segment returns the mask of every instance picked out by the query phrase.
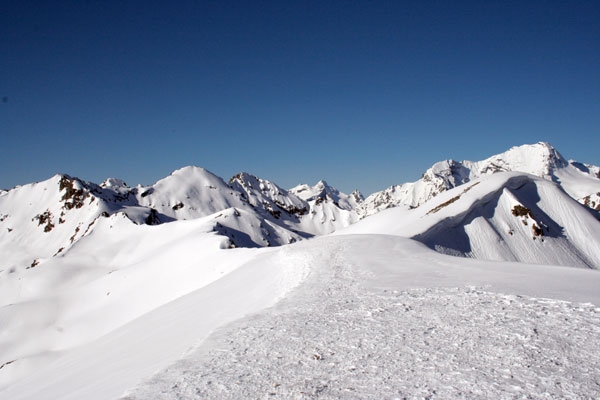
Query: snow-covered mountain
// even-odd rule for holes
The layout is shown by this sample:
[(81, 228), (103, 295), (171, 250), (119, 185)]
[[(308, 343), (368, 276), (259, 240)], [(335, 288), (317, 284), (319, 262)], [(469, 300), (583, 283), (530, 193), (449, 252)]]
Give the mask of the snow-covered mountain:
[(484, 176), (488, 176), (498, 172), (514, 171), (531, 174), (559, 183), (570, 196), (587, 205), (598, 207), (597, 197), (600, 192), (600, 167), (588, 165), (564, 159), (557, 150), (548, 143), (541, 142), (536, 144), (514, 147), (505, 152), (477, 162), (448, 160), (436, 163), (423, 174), (422, 178), (415, 182), (395, 185), (367, 197), (360, 207), (359, 212), (362, 217), (374, 214), (384, 209), (400, 206), (410, 208), (418, 207), (442, 192)]
[(360, 215), (372, 215), (341, 233), (380, 233), (398, 235), (415, 239), (440, 252), (479, 259), (573, 266), (600, 269), (600, 216), (598, 204), (600, 181), (597, 167), (566, 160), (548, 142), (510, 148), (507, 152), (477, 162), (449, 160), (437, 163), (425, 172), (419, 181), (391, 187), (368, 197), (360, 206)]
[(309, 215), (306, 222), (310, 221), (311, 225), (323, 228), (322, 234), (326, 231), (332, 232), (336, 230), (350, 225), (358, 220), (358, 215), (355, 211), (364, 199), (361, 193), (357, 189), (349, 195), (343, 193), (329, 185), (324, 181), (319, 181), (316, 185), (312, 186), (302, 184), (290, 189), (290, 193), (293, 193), (307, 203), (309, 208)]
[(600, 210), (600, 167), (565, 160), (548, 142), (511, 148), (506, 152), (478, 162), (449, 160), (436, 163), (418, 181), (394, 186), (364, 198), (357, 190), (348, 196), (322, 181), (313, 186), (302, 184), (287, 191), (267, 180), (245, 173), (238, 174), (226, 182), (221, 178), (202, 168), (190, 166), (178, 170), (150, 186), (129, 187), (121, 179), (111, 178), (98, 185), (65, 175), (56, 175), (46, 181), (18, 187), (0, 194), (0, 249), (5, 254), (0, 269), (31, 268), (55, 256), (64, 254), (83, 236), (93, 230), (98, 219), (122, 212), (132, 223), (153, 225), (180, 220), (187, 220), (213, 216), (213, 231), (228, 238), (230, 247), (257, 247), (282, 245), (318, 235), (327, 234), (351, 225), (360, 219), (388, 208), (397, 207), (408, 209), (419, 207), (445, 191), (496, 173), (510, 171), (531, 174), (556, 183), (573, 198), (592, 209)]
[(442, 192), (417, 208), (409, 209), (399, 207), (386, 210), (363, 220), (339, 233), (343, 234), (370, 233), (399, 235), (417, 240), (437, 251), (447, 254), (486, 260), (513, 261), (536, 264), (548, 264), (600, 269), (600, 214), (575, 201), (556, 183), (533, 175), (514, 172), (501, 172), (473, 180), (460, 186)]
[(203, 168), (191, 166), (180, 169), (150, 186), (129, 187), (121, 179), (111, 178), (98, 185), (65, 175), (56, 175), (46, 181), (19, 187), (0, 193), (0, 249), (5, 255), (0, 265), (0, 271), (34, 267), (53, 257), (65, 254), (79, 239), (93, 230), (98, 220), (121, 212), (131, 223), (152, 225), (213, 216), (212, 231), (229, 239), (227, 247), (257, 247), (282, 245), (318, 235), (328, 234), (351, 225), (360, 219), (391, 207), (410, 209), (423, 205), (445, 191), (500, 172), (512, 171), (531, 174), (555, 183), (573, 198), (590, 208), (600, 211), (600, 167), (565, 160), (555, 148), (545, 142), (512, 148), (506, 152), (478, 162), (449, 160), (436, 163), (418, 181), (394, 186), (365, 198), (357, 191), (347, 195), (321, 181), (313, 186), (303, 184), (286, 191), (274, 183), (247, 173), (237, 174), (227, 182)]
[(271, 182), (246, 173), (237, 174), (228, 182), (204, 169), (192, 166), (180, 169), (150, 186), (129, 187), (121, 179), (111, 178), (99, 185), (66, 175), (56, 175), (45, 181), (18, 187), (0, 194), (0, 252), (6, 255), (0, 262), (0, 270), (13, 270), (17, 268), (31, 268), (53, 257), (65, 254), (78, 240), (92, 231), (99, 219), (122, 213), (132, 224), (156, 225), (181, 220), (189, 220), (212, 216), (213, 231), (230, 239), (227, 247), (257, 247), (282, 245), (317, 235), (326, 234), (355, 222), (358, 218), (352, 208), (357, 204), (348, 196), (330, 187), (322, 198), (303, 199)]
[(346, 196), (323, 181), (286, 190), (269, 181), (243, 172), (226, 181), (199, 167), (185, 167), (150, 186), (130, 187), (115, 177), (96, 185), (64, 174), (0, 193), (0, 399), (157, 398), (225, 398), (304, 397), (354, 398), (431, 397), (438, 393), (445, 398), (483, 397), (510, 398), (543, 392), (545, 397), (597, 398), (600, 394), (594, 373), (599, 366), (600, 253), (600, 168), (565, 160), (548, 144), (521, 146), (479, 162), (448, 161), (435, 164), (420, 181), (397, 186), (364, 199), (358, 191)]

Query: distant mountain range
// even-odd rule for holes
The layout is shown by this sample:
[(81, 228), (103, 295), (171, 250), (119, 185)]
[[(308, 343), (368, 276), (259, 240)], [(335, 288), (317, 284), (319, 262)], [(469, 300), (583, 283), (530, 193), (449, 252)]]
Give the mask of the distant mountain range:
[[(301, 313), (297, 324), (270, 327), (309, 344), (315, 330), (305, 322), (318, 317), (355, 333), (356, 325), (368, 330), (375, 314), (402, 321), (410, 310), (413, 293), (364, 308), (365, 295), (381, 301), (382, 291), (367, 291), (368, 281), (393, 289), (394, 296), (404, 287), (460, 287), (442, 303), (455, 307), (476, 292), (464, 287), (491, 285), (501, 292), (584, 300), (597, 299), (600, 263), (600, 167), (565, 160), (551, 145), (542, 143), (517, 147), (479, 162), (449, 160), (435, 164), (416, 182), (397, 185), (364, 198), (359, 192), (343, 194), (323, 181), (286, 190), (267, 180), (243, 172), (226, 181), (199, 167), (185, 167), (150, 186), (130, 187), (115, 177), (98, 184), (65, 175), (0, 192), (0, 399), (79, 398), (114, 398), (181, 358), (221, 326), (270, 307), (296, 289), (306, 294), (295, 299), (303, 311), (308, 304), (318, 315)], [(575, 307), (549, 316), (539, 311), (536, 324), (549, 320), (546, 332), (569, 318)], [(429, 341), (435, 333), (423, 327), (407, 330), (430, 350)], [(503, 296), (501, 309), (512, 309), (522, 318), (521, 303)], [(598, 338), (591, 333), (576, 343), (583, 349)], [(434, 302), (422, 311), (436, 316), (441, 302)], [(468, 338), (482, 326), (470, 324), (462, 337)], [(503, 336), (491, 345), (493, 356), (482, 360), (497, 359), (496, 344), (506, 340)], [(341, 326), (337, 322), (354, 312), (356, 320)], [(471, 307), (462, 311), (472, 319), (481, 309)], [(365, 347), (359, 362), (371, 357), (373, 347)], [(294, 353), (285, 365), (301, 365)], [(525, 325), (522, 330), (537, 335), (535, 325)], [(348, 340), (345, 349), (361, 347)], [(263, 338), (271, 346), (269, 332)], [(391, 329), (385, 335), (400, 335)], [(532, 338), (523, 336), (528, 347)], [(489, 318), (477, 323), (487, 325)]]
[[(553, 257), (562, 264), (600, 268), (600, 256), (589, 249), (596, 247), (580, 243), (571, 245), (577, 236), (596, 243), (600, 236), (590, 237), (591, 233), (579, 232), (573, 224), (597, 225), (600, 206), (600, 167), (566, 160), (548, 143), (519, 146), (479, 162), (446, 160), (435, 164), (416, 182), (395, 185), (364, 198), (357, 190), (348, 196), (322, 181), (313, 186), (302, 185), (286, 190), (271, 182), (247, 173), (239, 173), (227, 181), (202, 168), (191, 166), (180, 169), (150, 186), (129, 187), (120, 179), (110, 178), (98, 184), (61, 174), (42, 182), (29, 184), (0, 192), (0, 272), (35, 267), (54, 257), (63, 257), (84, 237), (92, 233), (100, 219), (124, 218), (135, 225), (158, 225), (180, 220), (206, 219), (207, 229), (223, 237), (222, 247), (254, 247), (277, 246), (340, 230), (389, 208), (401, 209), (402, 218), (385, 215), (396, 226), (395, 233), (415, 238), (441, 251), (477, 258), (552, 262)], [(516, 245), (514, 236), (532, 229), (532, 237), (540, 236), (557, 243), (554, 253), (545, 248), (534, 255), (522, 256), (532, 245), (529, 241)], [(490, 243), (480, 233), (470, 234), (473, 224), (480, 216), (485, 222)], [(510, 219), (507, 215), (517, 204), (530, 211)], [(474, 186), (507, 171), (513, 173), (494, 180), (492, 185)], [(432, 222), (418, 224), (412, 220), (417, 215)], [(504, 221), (523, 220), (517, 229)], [(457, 198), (466, 205), (449, 207)], [(503, 204), (503, 217), (498, 217), (498, 204)], [(441, 195), (457, 187), (465, 187), (446, 196)], [(472, 195), (460, 195), (473, 187)]]

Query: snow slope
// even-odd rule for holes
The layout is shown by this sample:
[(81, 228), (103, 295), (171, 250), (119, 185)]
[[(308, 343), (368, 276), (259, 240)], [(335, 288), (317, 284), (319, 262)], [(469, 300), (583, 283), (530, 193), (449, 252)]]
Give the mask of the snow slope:
[[(553, 394), (591, 395), (598, 392), (591, 373), (600, 363), (595, 347), (600, 342), (599, 295), (600, 275), (592, 270), (460, 259), (439, 254), (414, 241), (396, 236), (372, 235), (349, 235), (320, 238), (278, 248), (244, 250), (253, 256), (221, 278), (155, 309), (84, 345), (18, 360), (0, 369), (1, 376), (12, 375), (14, 381), (0, 390), (1, 399), (115, 398), (154, 373), (164, 370), (128, 396), (135, 398), (259, 398), (273, 391), (288, 397), (304, 398), (326, 390), (325, 398), (381, 398), (394, 392), (417, 395), (426, 390), (446, 391), (453, 399), (461, 393), (510, 395), (536, 393), (543, 386)], [(282, 304), (227, 328), (224, 324), (272, 305), (301, 281), (305, 281)], [(536, 299), (540, 297), (595, 303), (584, 305)], [(224, 329), (209, 342), (204, 341), (219, 325)], [(560, 380), (562, 386), (544, 386), (545, 380)], [(509, 377), (508, 369), (528, 373)], [(461, 314), (463, 323), (448, 323)], [(543, 349), (545, 356), (534, 358), (537, 349)], [(241, 251), (221, 250), (223, 254)]]
[(111, 212), (111, 204), (106, 202), (100, 197), (104, 194), (101, 188), (85, 186), (81, 181), (74, 180), (67, 176), (55, 175), (47, 181), (21, 186), (4, 193), (0, 197), (0, 251), (3, 255), (0, 266), (0, 270), (13, 271), (19, 268), (35, 266), (42, 259), (50, 258), (61, 253), (79, 239), (87, 231), (90, 224), (103, 213)]
[[(3, 387), (40, 369), (59, 371), (65, 377), (65, 367), (56, 368), (75, 354), (83, 354), (93, 368), (98, 367), (97, 360), (106, 358), (110, 350), (121, 357), (123, 349), (139, 349), (139, 359), (133, 371), (127, 373), (140, 377), (177, 357), (214, 326), (267, 306), (281, 297), (306, 274), (300, 263), (289, 267), (273, 261), (259, 262), (253, 259), (263, 260), (269, 252), (244, 249), (226, 250), (228, 240), (211, 231), (217, 216), (156, 226), (135, 225), (121, 213), (99, 221), (96, 228), (73, 247), (68, 257), (57, 257), (39, 268), (15, 272), (0, 281), (2, 333), (0, 344), (0, 381)], [(157, 315), (148, 317), (152, 324), (143, 324), (145, 315), (178, 300), (183, 305), (187, 321), (163, 327), (165, 331), (188, 329), (176, 343), (168, 343), (151, 351), (141, 337), (157, 328)], [(89, 358), (89, 351), (99, 345), (96, 358)], [(167, 306), (167, 311), (159, 311), (158, 315), (169, 315), (172, 309)], [(109, 350), (105, 346), (115, 345), (115, 339), (120, 347)], [(193, 317), (196, 311), (202, 318)], [(189, 294), (194, 300), (184, 299)], [(216, 314), (209, 317), (210, 309)], [(123, 327), (133, 322), (133, 327)]]
[(258, 398), (380, 399), (407, 398), (474, 399), (555, 398), (583, 399), (596, 398), (600, 395), (595, 379), (598, 362), (598, 314), (591, 304), (580, 305), (557, 301), (494, 293), (476, 288), (432, 288), (401, 291), (374, 291), (343, 286), (343, 296), (338, 290), (328, 291), (322, 302), (291, 306), (276, 313), (264, 314), (249, 321), (243, 321), (220, 332), (211, 345), (178, 361), (126, 395), (124, 399), (225, 399)]
[[(56, 256), (65, 254), (78, 240), (92, 231), (98, 219), (121, 213), (136, 224), (156, 225), (175, 221), (196, 219), (219, 213), (236, 216), (217, 226), (216, 232), (228, 237), (231, 247), (252, 247), (277, 246), (317, 235), (325, 234), (355, 222), (358, 218), (347, 202), (326, 201), (321, 204), (304, 200), (268, 181), (246, 173), (239, 173), (228, 182), (202, 168), (191, 166), (177, 170), (150, 186), (130, 188), (121, 180), (112, 177), (99, 185), (65, 175), (57, 175), (43, 182), (21, 186), (0, 194), (0, 251), (4, 256), (0, 261), (0, 273), (35, 267)], [(340, 199), (349, 197), (332, 188), (328, 189)]]
[[(556, 183), (531, 175), (513, 172), (504, 172), (481, 178), (442, 193), (418, 208), (409, 210), (400, 208), (387, 210), (363, 220), (337, 234), (362, 233), (392, 234), (416, 239), (434, 249), (444, 253), (481, 259), (583, 267), (598, 269), (600, 265), (600, 223), (597, 213), (581, 205), (564, 192)], [(514, 215), (516, 206), (528, 210), (522, 215)]]

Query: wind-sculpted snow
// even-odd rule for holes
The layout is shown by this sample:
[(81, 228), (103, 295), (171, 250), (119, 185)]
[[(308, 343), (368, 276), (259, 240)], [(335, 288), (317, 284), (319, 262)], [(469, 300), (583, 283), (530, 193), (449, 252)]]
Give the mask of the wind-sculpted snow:
[[(413, 238), (438, 251), (448, 254), (488, 260), (511, 261), (555, 265), (573, 266), (600, 269), (600, 223), (593, 211), (589, 210), (569, 196), (554, 182), (531, 175), (512, 172), (504, 172), (475, 180), (453, 189), (445, 191), (420, 207), (410, 210), (399, 208), (384, 211), (336, 233), (370, 233), (393, 234)], [(530, 216), (523, 217), (515, 216), (513, 211), (516, 206), (523, 207), (531, 211)]]
[[(499, 187), (497, 191), (490, 191), (488, 195), (468, 205), (464, 212), (454, 212), (425, 231), (412, 237), (439, 251), (482, 259), (514, 261), (584, 267), (600, 269), (600, 247), (596, 238), (600, 233), (600, 223), (572, 199), (550, 182), (519, 177), (508, 181)], [(516, 217), (512, 211), (515, 207), (524, 205), (529, 212), (529, 217)]]
[[(273, 310), (235, 323), (220, 330), (203, 347), (172, 365), (126, 395), (124, 399), (169, 399), (312, 398), (335, 399), (426, 398), (597, 398), (600, 394), (600, 386), (596, 374), (600, 366), (600, 307), (589, 303), (580, 304), (515, 294), (549, 290), (560, 285), (558, 273), (543, 283), (525, 282), (505, 265), (465, 263), (481, 273), (481, 280), (456, 265), (442, 268), (446, 256), (433, 257), (425, 250), (400, 238), (362, 236), (320, 241), (320, 246), (331, 254), (329, 263)], [(428, 287), (405, 289), (418, 284), (421, 276), (430, 276)], [(481, 288), (482, 281), (493, 276), (494, 287)], [(594, 272), (570, 270), (583, 276), (593, 276)]]

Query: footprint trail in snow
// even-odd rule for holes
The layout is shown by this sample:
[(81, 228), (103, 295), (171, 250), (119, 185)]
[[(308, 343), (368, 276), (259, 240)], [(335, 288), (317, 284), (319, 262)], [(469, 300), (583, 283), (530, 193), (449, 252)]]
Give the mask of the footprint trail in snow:
[(124, 399), (238, 399), (242, 398), (347, 399), (437, 398), (441, 399), (600, 398), (600, 308), (594, 305), (494, 293), (477, 287), (429, 288), (399, 290), (376, 289), (362, 284), (365, 272), (335, 257), (330, 271), (314, 275), (291, 296), (271, 310), (237, 322), (218, 331), (208, 343), (130, 392)]

